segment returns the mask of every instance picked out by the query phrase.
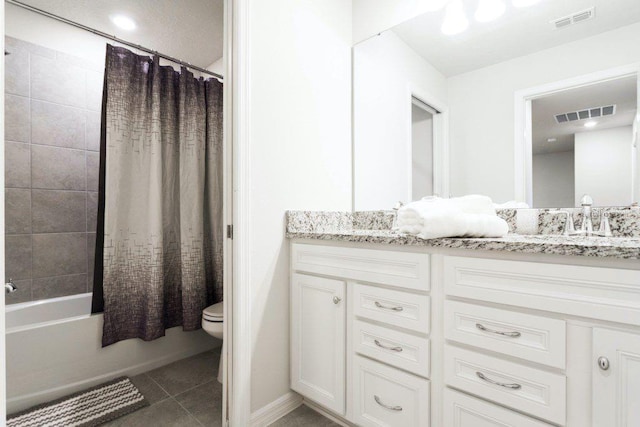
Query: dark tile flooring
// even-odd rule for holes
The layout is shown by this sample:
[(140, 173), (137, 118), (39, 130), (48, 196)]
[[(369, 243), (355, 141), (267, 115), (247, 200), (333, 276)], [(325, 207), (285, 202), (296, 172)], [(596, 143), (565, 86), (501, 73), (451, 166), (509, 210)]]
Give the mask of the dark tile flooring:
[(216, 379), (219, 361), (220, 349), (216, 349), (178, 361), (151, 371), (131, 378), (133, 383), (137, 386), (149, 402), (150, 406), (105, 424), (105, 426), (134, 427), (159, 427), (163, 426), (172, 427), (214, 427), (222, 425), (222, 386)]

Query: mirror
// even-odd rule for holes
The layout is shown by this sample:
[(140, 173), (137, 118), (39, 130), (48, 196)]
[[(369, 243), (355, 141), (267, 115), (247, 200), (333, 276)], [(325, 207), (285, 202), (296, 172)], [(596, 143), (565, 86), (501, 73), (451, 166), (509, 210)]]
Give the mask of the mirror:
[(637, 90), (638, 75), (625, 77), (542, 96), (531, 101), (532, 157), (532, 207), (543, 208), (579, 206), (582, 195), (588, 194), (601, 205), (614, 206), (627, 206), (638, 199), (638, 152), (635, 142), (633, 125), (638, 111)]
[[(353, 46), (353, 82), (354, 210), (389, 209), (399, 201), (406, 202), (435, 194), (445, 197), (485, 193), (497, 203), (516, 201), (538, 208), (579, 206), (582, 194), (591, 194), (596, 206), (625, 206), (640, 200), (640, 179), (638, 175), (638, 72), (640, 68), (640, 3), (633, 0), (593, 0), (587, 5), (581, 0), (525, 2), (504, 0), (504, 14), (492, 18), (482, 15), (479, 0), (443, 1), (441, 8), (414, 16)], [(432, 108), (431, 145), (416, 134), (420, 128), (416, 103)], [(560, 123), (555, 118), (557, 114), (574, 112), (579, 119)], [(613, 114), (591, 116), (591, 110), (614, 105)], [(597, 136), (621, 142), (585, 142)], [(583, 125), (594, 119), (597, 123), (592, 129)], [(613, 136), (618, 127), (621, 135)]]

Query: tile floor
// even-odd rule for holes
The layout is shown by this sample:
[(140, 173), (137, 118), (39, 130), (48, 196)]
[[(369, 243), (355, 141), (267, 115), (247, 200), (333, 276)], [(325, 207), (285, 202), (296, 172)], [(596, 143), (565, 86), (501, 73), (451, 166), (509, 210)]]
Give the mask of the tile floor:
[(213, 427), (222, 425), (222, 386), (216, 379), (219, 361), (220, 349), (215, 349), (159, 368), (131, 378), (133, 382), (149, 401), (150, 406), (105, 424), (105, 426), (132, 427), (159, 427), (163, 426), (172, 427)]
[(298, 408), (281, 419), (270, 425), (270, 427), (304, 427), (308, 426), (321, 427), (339, 427), (339, 424), (334, 422), (304, 405), (303, 405)]

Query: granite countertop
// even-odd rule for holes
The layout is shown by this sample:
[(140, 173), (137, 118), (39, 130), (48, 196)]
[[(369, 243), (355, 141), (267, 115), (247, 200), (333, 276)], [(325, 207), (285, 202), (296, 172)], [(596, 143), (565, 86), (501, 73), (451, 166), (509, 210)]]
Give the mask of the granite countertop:
[[(533, 234), (532, 235), (511, 233), (502, 238), (454, 238), (422, 239), (412, 235), (400, 233), (390, 229), (391, 214), (385, 211), (369, 213), (361, 218), (353, 217), (359, 213), (341, 213), (290, 211), (287, 215), (287, 238), (367, 243), (444, 248), (550, 254), (574, 256), (607, 257), (622, 259), (640, 259), (640, 238), (635, 236), (631, 237), (594, 237)], [(356, 227), (359, 225), (367, 225), (366, 229)]]

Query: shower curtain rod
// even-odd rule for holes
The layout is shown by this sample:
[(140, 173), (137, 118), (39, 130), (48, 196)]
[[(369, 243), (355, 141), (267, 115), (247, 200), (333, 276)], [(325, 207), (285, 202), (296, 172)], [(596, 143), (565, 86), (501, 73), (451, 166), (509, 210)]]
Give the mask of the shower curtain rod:
[(42, 15), (76, 27), (113, 41), (157, 56), (169, 61), (186, 67), (204, 74), (208, 74), (217, 78), (223, 81), (223, 76), (200, 67), (193, 65), (189, 63), (159, 52), (131, 42), (127, 41), (98, 30), (79, 23), (26, 4), (16, 0), (4, 0), (6, 2)]

